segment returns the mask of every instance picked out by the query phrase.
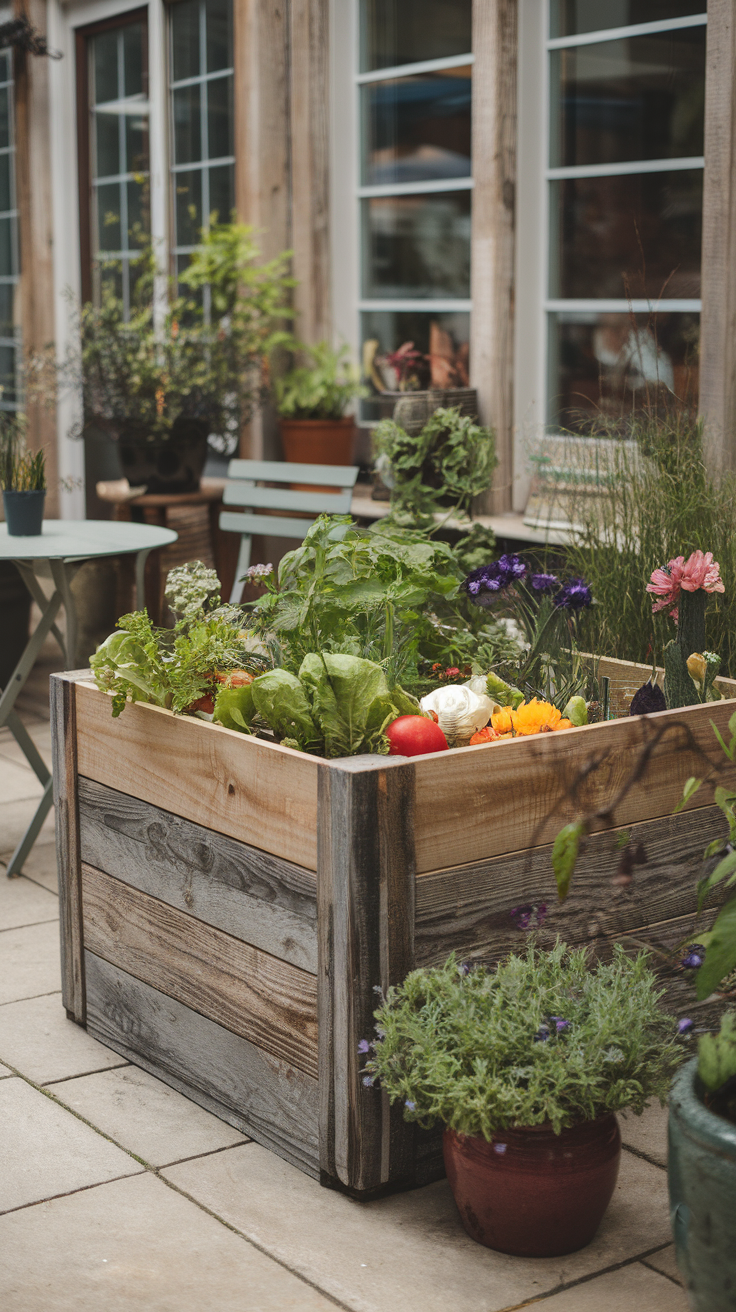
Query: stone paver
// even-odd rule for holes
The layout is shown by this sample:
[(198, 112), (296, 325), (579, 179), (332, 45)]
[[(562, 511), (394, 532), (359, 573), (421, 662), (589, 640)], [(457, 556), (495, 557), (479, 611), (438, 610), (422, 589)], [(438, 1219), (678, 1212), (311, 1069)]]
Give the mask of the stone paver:
[(4, 931), (0, 937), (3, 967), (0, 973), (0, 1004), (49, 993), (60, 990), (61, 984), (58, 922), (33, 925)]
[(630, 1114), (619, 1118), (623, 1143), (662, 1167), (667, 1167), (667, 1108), (662, 1108), (657, 1101), (649, 1105), (640, 1117)]
[(59, 910), (58, 897), (47, 889), (23, 877), (8, 879), (0, 869), (0, 932), (9, 929), (58, 919)]
[(496, 1312), (637, 1256), (671, 1241), (664, 1172), (637, 1157), (624, 1152), (616, 1193), (596, 1239), (584, 1251), (561, 1258), (525, 1260), (496, 1253), (473, 1242), (463, 1231), (447, 1181), (371, 1203), (357, 1203), (326, 1189), (258, 1145), (252, 1144), (167, 1169), (163, 1174), (264, 1248), (357, 1312), (448, 1312)]
[[(24, 864), (23, 875), (27, 879), (48, 889), (54, 893), (58, 893), (58, 880), (55, 843), (53, 829), (53, 813), (52, 811), (51, 826), (51, 832), (46, 825)], [(0, 863), (7, 864), (12, 852), (8, 851), (0, 854)], [(15, 881), (8, 880), (9, 885)], [(0, 877), (3, 872), (0, 868)]]
[(6, 1078), (12, 1075), (14, 1073), (4, 1065), (0, 1064), (0, 1079)]
[(677, 1266), (674, 1244), (646, 1258), (646, 1265), (652, 1267), (658, 1271), (667, 1275), (673, 1280), (683, 1284), (681, 1275)]
[(10, 1003), (0, 1008), (0, 1056), (29, 1079), (38, 1084), (46, 1084), (125, 1064), (125, 1059), (88, 1035), (84, 1029), (67, 1018), (60, 992)]
[(160, 1166), (214, 1151), (248, 1141), (237, 1130), (141, 1069), (128, 1065), (123, 1069), (107, 1071), (49, 1086), (62, 1101), (120, 1144), (153, 1166)]
[[(36, 811), (42, 790), (35, 776), (29, 771), (30, 782), (24, 800), (9, 801), (5, 800), (4, 789), (0, 791), (0, 849), (7, 860), (24, 834)], [(47, 842), (54, 839), (54, 811), (52, 807), (42, 826), (38, 841)], [(4, 785), (6, 771), (6, 767), (3, 761), (1, 777)]]
[(142, 1170), (132, 1158), (61, 1107), (48, 1097), (19, 1078), (0, 1080), (0, 1160), (4, 1164), (0, 1176), (0, 1213)]
[[(20, 766), (27, 770), (31, 769), (20, 747), (9, 729), (3, 728), (0, 732), (0, 760)], [(49, 721), (42, 721), (26, 726), (33, 741), (39, 752), (49, 768), (51, 768), (51, 727)]]
[(0, 1217), (0, 1245), (3, 1255), (0, 1289), (3, 1312), (335, 1312), (332, 1302), (150, 1174), (146, 1173)]
[(592, 1281), (561, 1292), (548, 1299), (541, 1305), (545, 1312), (688, 1312), (688, 1304), (684, 1291), (678, 1288), (669, 1280), (639, 1263), (599, 1277)]

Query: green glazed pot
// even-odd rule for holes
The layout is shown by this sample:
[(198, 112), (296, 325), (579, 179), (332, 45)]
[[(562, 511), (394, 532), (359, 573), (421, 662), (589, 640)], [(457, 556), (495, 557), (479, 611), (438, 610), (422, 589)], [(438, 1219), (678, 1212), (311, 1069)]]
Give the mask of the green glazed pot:
[(700, 1099), (696, 1058), (682, 1069), (674, 1082), (669, 1111), (669, 1160), (668, 1165), (670, 1208), (678, 1265), (686, 1283), (690, 1304), (694, 1312), (736, 1312), (736, 1125), (708, 1110)]

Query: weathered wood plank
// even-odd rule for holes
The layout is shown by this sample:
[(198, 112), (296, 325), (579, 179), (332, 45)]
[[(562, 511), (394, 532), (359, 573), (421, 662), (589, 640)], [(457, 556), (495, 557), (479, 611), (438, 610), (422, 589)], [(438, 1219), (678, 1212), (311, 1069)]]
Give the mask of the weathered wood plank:
[(313, 872), (186, 820), (138, 799), (80, 776), (79, 797), (81, 860), (191, 915), (304, 970), (317, 973), (316, 877)]
[(62, 1000), (69, 1016), (80, 1024), (85, 1022), (85, 983), (84, 976), (79, 821), (76, 784), (77, 780), (76, 692), (78, 680), (89, 676), (87, 670), (52, 674), (50, 680), (50, 700), (53, 764), (53, 790), (55, 813), (56, 849), (59, 885)]
[[(510, 914), (518, 905), (547, 905), (541, 941), (554, 941), (557, 935), (572, 944), (628, 933), (694, 911), (696, 883), (702, 872), (704, 847), (717, 835), (727, 836), (727, 825), (719, 808), (713, 806), (591, 835), (583, 844), (569, 895), (563, 903), (558, 902), (551, 860), (551, 844), (421, 877), (417, 880), (415, 950), (417, 965), (440, 964), (454, 950), (464, 958), (486, 955), (490, 946), (508, 951), (523, 945), (526, 935)], [(622, 888), (611, 884), (620, 860), (619, 841), (630, 834), (632, 849), (641, 844), (647, 861), (634, 867), (631, 885)]]
[(110, 698), (85, 682), (79, 685), (77, 701), (78, 763), (79, 774), (316, 871), (317, 759), (192, 717), (180, 716), (147, 704), (128, 705), (119, 719), (112, 720)]
[(397, 1107), (390, 1110), (385, 1094), (362, 1086), (358, 1042), (372, 1034), (377, 989), (400, 981), (413, 966), (414, 887), (413, 828), (413, 766), (360, 769), (357, 762), (343, 769), (322, 765), (320, 780), (319, 856), (318, 890), (319, 920), (320, 1149), (323, 1180), (363, 1196), (413, 1180), (414, 1136)]
[(314, 1177), (319, 1177), (318, 1130), (318, 1093), (316, 1080), (134, 977), (87, 951), (88, 1023), (87, 1032)]
[[(711, 726), (712, 720), (724, 734), (736, 703), (728, 701), (630, 718), (423, 757), (416, 759), (416, 862), (421, 874), (552, 841), (560, 828), (580, 814), (607, 806), (631, 775), (642, 749), (666, 728), (665, 736), (654, 746), (642, 781), (628, 792), (612, 820), (619, 827), (670, 814), (688, 777), (706, 774), (711, 764), (723, 768), (726, 763)], [(736, 783), (736, 767), (725, 768), (721, 781)], [(576, 798), (570, 793), (575, 780), (580, 780)], [(595, 765), (582, 781), (581, 771)]]
[(223, 933), (106, 874), (82, 864), (85, 946), (92, 952), (253, 1043), (316, 1077), (317, 1073), (317, 994), (315, 977)]

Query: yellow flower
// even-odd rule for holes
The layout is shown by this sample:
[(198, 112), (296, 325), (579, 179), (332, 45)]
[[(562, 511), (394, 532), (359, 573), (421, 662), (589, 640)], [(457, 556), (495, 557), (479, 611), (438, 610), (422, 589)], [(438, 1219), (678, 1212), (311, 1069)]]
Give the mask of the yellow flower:
[(706, 663), (704, 657), (698, 653), (694, 653), (689, 656), (686, 663), (688, 672), (693, 680), (701, 684), (704, 682), (706, 675)]
[(571, 721), (562, 717), (561, 712), (552, 705), (534, 698), (530, 703), (522, 702), (516, 711), (504, 707), (492, 716), (492, 727), (497, 733), (524, 736), (532, 735), (541, 732), (550, 732), (573, 727)]
[(493, 713), (491, 720), (492, 727), (497, 734), (511, 734), (513, 727), (513, 712), (511, 707), (498, 708), (500, 709)]

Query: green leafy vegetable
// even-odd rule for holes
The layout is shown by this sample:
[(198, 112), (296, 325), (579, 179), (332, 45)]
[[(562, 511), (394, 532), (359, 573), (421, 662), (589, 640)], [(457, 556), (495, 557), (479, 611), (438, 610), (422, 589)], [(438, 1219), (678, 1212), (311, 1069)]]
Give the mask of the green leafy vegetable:
[(309, 702), (301, 680), (281, 668), (261, 674), (251, 685), (253, 703), (260, 716), (266, 721), (277, 737), (300, 750), (323, 754), (324, 738), (312, 715)]
[(736, 1076), (736, 1013), (730, 1012), (722, 1017), (719, 1034), (705, 1034), (700, 1037), (698, 1048), (698, 1073), (706, 1088), (711, 1092), (716, 1092), (730, 1079)]
[(213, 719), (227, 728), (242, 732), (252, 733), (251, 724), (255, 711), (252, 688), (252, 683), (232, 688), (222, 686), (217, 692)]
[(577, 859), (580, 841), (585, 831), (582, 821), (575, 821), (563, 827), (556, 836), (553, 844), (552, 855), (552, 863), (557, 885), (559, 900), (563, 901), (568, 894), (570, 883)]

